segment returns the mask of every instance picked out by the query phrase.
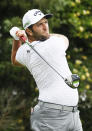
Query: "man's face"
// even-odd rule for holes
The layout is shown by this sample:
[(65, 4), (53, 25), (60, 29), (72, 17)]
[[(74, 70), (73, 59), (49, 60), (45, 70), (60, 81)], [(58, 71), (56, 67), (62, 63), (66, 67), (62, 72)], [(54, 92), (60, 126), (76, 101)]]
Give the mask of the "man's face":
[(49, 33), (48, 20), (45, 18), (41, 19), (40, 21), (33, 25), (32, 30), (33, 38), (34, 36), (35, 40), (39, 40), (43, 41), (49, 38)]

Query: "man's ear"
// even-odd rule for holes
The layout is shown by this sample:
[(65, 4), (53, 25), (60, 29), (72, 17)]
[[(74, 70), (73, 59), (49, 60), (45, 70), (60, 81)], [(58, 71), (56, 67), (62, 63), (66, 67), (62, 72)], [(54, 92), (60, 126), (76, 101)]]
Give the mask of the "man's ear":
[(28, 35), (33, 36), (33, 32), (31, 30), (27, 28), (26, 30), (25, 30)]

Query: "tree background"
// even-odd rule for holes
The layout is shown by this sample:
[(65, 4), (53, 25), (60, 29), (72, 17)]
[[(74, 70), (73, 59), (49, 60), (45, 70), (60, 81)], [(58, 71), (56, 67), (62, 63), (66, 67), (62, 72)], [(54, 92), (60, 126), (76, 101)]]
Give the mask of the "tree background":
[(73, 73), (75, 73), (79, 74), (80, 78), (79, 96), (79, 104), (80, 114), (84, 130), (85, 131), (92, 131), (92, 75), (92, 1), (88, 0), (32, 0), (0, 0), (0, 131), (29, 131), (30, 129), (29, 123), (30, 111), (30, 107), (32, 107), (36, 104), (37, 100), (37, 97), (39, 93), (34, 80), (27, 69), (24, 67), (16, 67), (11, 64), (11, 57), (12, 39), (9, 33), (9, 31), (13, 26), (17, 26), (22, 29), (22, 22), (21, 20), (25, 12), (30, 9), (36, 8), (40, 9), (45, 13), (53, 13), (54, 17), (50, 20), (49, 21), (50, 28), (50, 32), (57, 33), (59, 33), (65, 35), (69, 38), (70, 44), (69, 48), (67, 51), (67, 58), (70, 68)]

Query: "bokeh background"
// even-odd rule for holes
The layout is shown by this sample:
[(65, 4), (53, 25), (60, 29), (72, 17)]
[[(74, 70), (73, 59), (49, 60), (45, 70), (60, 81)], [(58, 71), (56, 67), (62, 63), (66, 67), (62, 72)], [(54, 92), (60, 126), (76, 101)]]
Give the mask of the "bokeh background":
[(79, 103), (80, 115), (84, 130), (85, 131), (92, 131), (92, 1), (90, 0), (0, 0), (0, 131), (30, 131), (29, 119), (30, 115), (30, 108), (34, 106), (37, 102), (37, 97), (39, 93), (34, 80), (33, 78), (25, 67), (17, 67), (12, 65), (11, 62), (11, 57), (12, 39), (9, 33), (9, 31), (13, 26), (17, 26), (22, 29), (22, 22), (21, 20), (25, 12), (30, 9), (36, 8), (40, 9), (45, 13), (53, 13), (54, 17), (53, 18), (49, 20), (50, 30), (51, 33), (57, 33), (65, 35), (69, 38), (70, 44), (69, 48), (67, 51), (67, 58), (70, 68), (73, 73), (77, 73), (80, 77), (79, 96)]

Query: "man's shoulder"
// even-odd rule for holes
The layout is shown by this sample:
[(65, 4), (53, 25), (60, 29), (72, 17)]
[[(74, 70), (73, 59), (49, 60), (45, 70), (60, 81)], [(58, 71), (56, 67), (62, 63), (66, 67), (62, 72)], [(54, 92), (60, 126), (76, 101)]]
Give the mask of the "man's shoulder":
[(21, 45), (18, 49), (16, 55), (18, 56), (26, 54), (24, 55), (26, 55), (27, 50), (30, 50), (28, 45), (25, 43)]
[(69, 46), (69, 42), (68, 38), (64, 35), (60, 34), (52, 34), (51, 36), (55, 42), (57, 40), (61, 43), (65, 50), (67, 50), (68, 46)]
[(16, 59), (20, 64), (25, 65), (27, 64), (28, 58), (29, 55), (28, 55), (30, 51), (29, 46), (25, 43), (21, 45), (18, 49), (16, 55)]
[(25, 43), (21, 45), (18, 50), (26, 50), (29, 46)]
[(51, 34), (51, 37), (55, 39), (59, 39), (64, 41), (65, 43), (69, 43), (69, 41), (67, 37), (67, 36), (60, 34)]
[(67, 36), (66, 36), (62, 34), (50, 34), (51, 37), (56, 38), (60, 38), (66, 40), (68, 40)]

